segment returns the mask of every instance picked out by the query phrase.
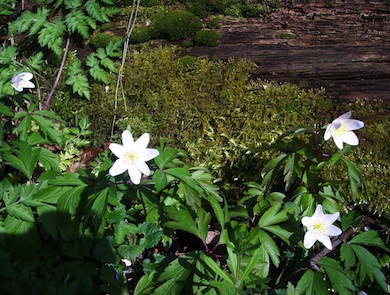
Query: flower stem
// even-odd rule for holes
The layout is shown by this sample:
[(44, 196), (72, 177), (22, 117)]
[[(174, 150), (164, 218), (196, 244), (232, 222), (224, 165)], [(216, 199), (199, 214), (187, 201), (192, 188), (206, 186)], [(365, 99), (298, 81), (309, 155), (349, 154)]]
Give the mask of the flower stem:
[(56, 79), (48, 96), (43, 107), (43, 109), (47, 110), (49, 106), (50, 102), (51, 99), (57, 86), (58, 86), (59, 80), (61, 76), (65, 63), (68, 51), (69, 49), (70, 39), (68, 36), (66, 43), (62, 59), (60, 67), (57, 74)]

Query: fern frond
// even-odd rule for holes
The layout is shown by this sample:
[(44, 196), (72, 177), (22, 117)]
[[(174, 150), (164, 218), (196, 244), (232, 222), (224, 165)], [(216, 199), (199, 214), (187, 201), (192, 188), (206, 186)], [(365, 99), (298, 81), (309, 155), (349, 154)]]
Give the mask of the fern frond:
[(49, 22), (45, 23), (44, 26), (39, 33), (38, 40), (39, 44), (42, 46), (46, 46), (59, 56), (61, 55), (62, 51), (62, 35), (66, 28), (64, 24), (61, 19), (58, 17), (53, 20), (53, 21), (49, 23)]
[(79, 10), (75, 10), (73, 11), (67, 15), (66, 14), (65, 22), (68, 29), (71, 33), (77, 33), (81, 35), (82, 37), (87, 38), (89, 37), (88, 17), (83, 14), (84, 13)]
[(73, 92), (78, 94), (79, 95), (88, 99), (90, 99), (90, 94), (88, 80), (86, 76), (81, 74), (71, 76), (66, 80), (66, 84), (72, 86), (72, 88)]

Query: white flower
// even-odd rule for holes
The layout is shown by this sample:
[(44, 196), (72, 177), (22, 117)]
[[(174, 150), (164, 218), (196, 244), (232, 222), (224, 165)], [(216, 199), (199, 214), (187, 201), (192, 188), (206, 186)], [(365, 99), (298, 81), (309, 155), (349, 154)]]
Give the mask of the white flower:
[(321, 205), (318, 205), (315, 212), (312, 217), (302, 217), (302, 223), (308, 230), (304, 237), (304, 246), (308, 249), (312, 247), (317, 240), (324, 244), (328, 249), (332, 250), (332, 243), (329, 237), (332, 236), (337, 236), (342, 233), (341, 229), (331, 224), (339, 217), (339, 212), (331, 214), (324, 214)]
[(30, 81), (33, 77), (34, 76), (30, 73), (28, 72), (24, 72), (13, 76), (11, 83), (11, 85), (16, 91), (20, 92), (23, 91), (24, 88), (35, 88), (35, 84)]
[(110, 143), (109, 148), (118, 158), (110, 169), (109, 174), (113, 176), (116, 176), (123, 173), (127, 170), (131, 180), (135, 185), (140, 183), (142, 174), (146, 175), (150, 175), (150, 170), (148, 166), (145, 162), (150, 160), (158, 156), (159, 152), (155, 149), (147, 148), (150, 138), (149, 134), (145, 133), (141, 136), (134, 142), (133, 138), (131, 134), (127, 129), (122, 134), (122, 140), (123, 146), (115, 143)]
[(324, 135), (324, 139), (327, 140), (332, 137), (336, 145), (340, 150), (343, 149), (343, 143), (346, 143), (350, 145), (358, 145), (359, 141), (355, 133), (351, 130), (356, 130), (361, 128), (365, 125), (362, 121), (351, 119), (350, 120), (351, 112), (348, 112), (335, 119), (332, 123), (328, 125)]

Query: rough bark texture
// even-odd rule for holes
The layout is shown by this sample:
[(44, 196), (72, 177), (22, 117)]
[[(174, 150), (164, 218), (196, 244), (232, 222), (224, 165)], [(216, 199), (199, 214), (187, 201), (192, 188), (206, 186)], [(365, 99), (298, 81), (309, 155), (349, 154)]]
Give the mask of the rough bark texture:
[(225, 18), (222, 22), (220, 31), (222, 35), (221, 45), (214, 47), (195, 47), (188, 50), (189, 54), (200, 56), (203, 55), (225, 59), (232, 57), (238, 58), (245, 57), (255, 62), (259, 66), (253, 75), (261, 79), (280, 82), (307, 82), (309, 87), (323, 87), (331, 93), (335, 99), (354, 99), (359, 98), (382, 99), (390, 100), (390, 0), (379, 1), (359, 0), (309, 1), (299, 0), (297, 1), (282, 1), (281, 8), (269, 16), (244, 19)]

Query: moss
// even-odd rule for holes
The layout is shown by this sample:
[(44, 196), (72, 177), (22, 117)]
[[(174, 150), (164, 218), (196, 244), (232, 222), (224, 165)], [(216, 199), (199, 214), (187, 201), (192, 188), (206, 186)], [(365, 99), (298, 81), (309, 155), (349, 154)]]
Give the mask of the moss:
[(209, 46), (211, 47), (216, 46), (219, 44), (221, 36), (218, 32), (211, 30), (201, 30), (195, 35), (194, 40), (194, 44), (198, 46)]
[(116, 36), (110, 33), (104, 33), (106, 32), (102, 33), (96, 33), (90, 38), (89, 43), (94, 49), (105, 47), (112, 41), (117, 41), (121, 39), (121, 37)]
[(200, 19), (192, 13), (188, 11), (182, 10), (165, 10), (159, 12), (152, 18), (151, 25), (152, 32), (154, 33), (154, 37), (159, 38), (171, 40), (181, 40), (186, 39), (196, 34), (202, 27), (202, 23)]

